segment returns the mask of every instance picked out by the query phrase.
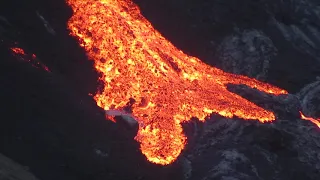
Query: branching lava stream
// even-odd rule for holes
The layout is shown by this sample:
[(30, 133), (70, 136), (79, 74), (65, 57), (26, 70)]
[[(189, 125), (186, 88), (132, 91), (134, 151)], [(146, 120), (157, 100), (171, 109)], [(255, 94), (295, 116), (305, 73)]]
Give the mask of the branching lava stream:
[(271, 85), (243, 76), (226, 73), (221, 70), (207, 65), (196, 58), (188, 56), (178, 49), (153, 28), (151, 24), (141, 15), (138, 7), (129, 0), (66, 0), (74, 12), (68, 23), (72, 35), (77, 37), (82, 47), (84, 47), (90, 59), (95, 60), (95, 68), (104, 75), (100, 78), (105, 82), (104, 90), (95, 96), (96, 104), (105, 109), (116, 109), (121, 110), (132, 99), (136, 100), (132, 107), (133, 115), (138, 119), (140, 126), (136, 139), (141, 145), (141, 150), (150, 162), (164, 165), (172, 163), (182, 151), (186, 143), (186, 138), (183, 133), (180, 123), (188, 120), (192, 117), (196, 117), (202, 120), (213, 112), (226, 117), (238, 116), (244, 119), (256, 119), (262, 122), (275, 120), (274, 114), (235, 94), (228, 91), (226, 87), (227, 83), (244, 84), (268, 93), (277, 94), (283, 94), (287, 92)]

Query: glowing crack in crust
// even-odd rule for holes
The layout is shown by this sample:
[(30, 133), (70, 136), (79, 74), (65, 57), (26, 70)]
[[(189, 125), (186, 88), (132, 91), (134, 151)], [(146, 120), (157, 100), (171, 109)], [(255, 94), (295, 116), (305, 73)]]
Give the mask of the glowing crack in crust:
[(196, 117), (202, 120), (213, 112), (226, 117), (238, 116), (244, 119), (256, 119), (262, 122), (275, 120), (274, 114), (235, 94), (228, 91), (226, 87), (227, 83), (244, 84), (268, 93), (277, 94), (283, 94), (287, 92), (271, 85), (243, 76), (226, 73), (221, 70), (207, 65), (196, 58), (187, 55), (178, 49), (153, 28), (151, 24), (142, 16), (138, 7), (129, 0), (66, 0), (73, 10), (73, 15), (67, 24), (73, 36), (77, 37), (81, 45), (86, 51), (90, 59), (95, 60), (95, 68), (104, 75), (100, 78), (105, 84), (104, 90), (94, 96), (98, 105), (105, 109), (116, 109), (121, 110), (132, 98), (137, 102), (132, 105), (133, 114), (142, 124), (135, 139), (140, 143), (142, 153), (152, 162), (163, 165), (172, 163), (179, 155), (187, 142), (180, 123), (188, 120), (192, 117)]

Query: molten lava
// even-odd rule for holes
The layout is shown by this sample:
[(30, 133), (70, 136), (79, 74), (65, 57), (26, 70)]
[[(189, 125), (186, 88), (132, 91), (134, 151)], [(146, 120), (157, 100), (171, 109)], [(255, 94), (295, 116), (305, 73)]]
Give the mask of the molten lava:
[(35, 54), (30, 55), (26, 53), (23, 49), (16, 47), (12, 47), (14, 48), (10, 48), (11, 52), (18, 58), (23, 61), (31, 63), (33, 67), (40, 68), (44, 69), (45, 71), (50, 72), (49, 68), (40, 62), (37, 58)]
[(320, 118), (318, 119), (313, 118), (311, 117), (307, 117), (300, 111), (301, 118), (305, 120), (308, 120), (312, 122), (318, 126), (320, 129)]
[(17, 55), (26, 55), (26, 54), (23, 49), (16, 47), (12, 48), (11, 47), (11, 51)]
[(178, 49), (153, 28), (151, 24), (142, 16), (138, 7), (129, 0), (66, 0), (72, 8), (74, 13), (68, 23), (72, 35), (78, 38), (80, 45), (84, 47), (90, 59), (95, 60), (95, 68), (104, 75), (100, 78), (105, 84), (103, 91), (94, 96), (98, 105), (106, 110), (114, 109), (121, 110), (133, 99), (132, 107), (132, 113), (139, 122), (140, 126), (136, 139), (140, 143), (142, 152), (150, 162), (164, 165), (173, 162), (182, 151), (186, 143), (186, 138), (183, 133), (181, 122), (190, 120), (193, 116), (203, 120), (212, 113), (217, 113), (226, 117), (236, 116), (245, 119), (257, 119), (262, 122), (275, 120), (274, 114), (235, 94), (228, 91), (226, 87), (227, 83), (238, 84), (244, 84), (268, 93), (277, 94), (283, 94), (287, 92), (271, 85), (243, 76), (226, 73), (221, 70), (207, 65), (196, 58), (187, 55)]

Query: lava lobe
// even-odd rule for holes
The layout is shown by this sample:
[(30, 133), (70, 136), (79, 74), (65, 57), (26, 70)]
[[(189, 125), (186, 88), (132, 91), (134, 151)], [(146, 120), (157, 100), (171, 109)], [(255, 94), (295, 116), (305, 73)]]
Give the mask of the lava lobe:
[(90, 59), (95, 60), (95, 68), (104, 75), (101, 78), (105, 85), (103, 90), (94, 96), (98, 105), (106, 110), (114, 109), (123, 110), (132, 98), (137, 103), (131, 104), (132, 113), (139, 122), (140, 126), (136, 139), (141, 145), (141, 150), (150, 162), (164, 165), (172, 163), (179, 155), (185, 146), (186, 140), (180, 122), (189, 121), (193, 116), (204, 121), (206, 116), (216, 113), (226, 117), (236, 116), (245, 119), (256, 119), (262, 122), (275, 120), (274, 114), (227, 90), (226, 85), (230, 83), (235, 84), (244, 84), (268, 93), (277, 94), (286, 94), (286, 91), (265, 83), (243, 76), (226, 73), (219, 69), (207, 65), (197, 58), (186, 55), (167, 40), (142, 16), (138, 7), (130, 0), (66, 0), (73, 10), (73, 15), (67, 23), (72, 35), (78, 38), (80, 44), (86, 51)]

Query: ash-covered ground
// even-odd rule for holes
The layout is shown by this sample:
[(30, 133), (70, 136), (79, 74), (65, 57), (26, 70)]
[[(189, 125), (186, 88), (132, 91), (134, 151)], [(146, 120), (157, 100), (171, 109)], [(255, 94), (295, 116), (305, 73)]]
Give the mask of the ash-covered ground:
[[(41, 180), (118, 179), (164, 179), (190, 179), (194, 180), (221, 179), (228, 180), (285, 179), (305, 179), (316, 180), (320, 175), (320, 129), (309, 121), (301, 120), (299, 110), (309, 117), (320, 118), (320, 82), (317, 78), (320, 74), (320, 3), (314, 0), (261, 1), (214, 0), (210, 1), (202, 0), (193, 1), (189, 0), (135, 0), (141, 9), (144, 16), (169, 40), (186, 53), (198, 57), (207, 63), (229, 72), (250, 76), (288, 90), (291, 94), (287, 96), (274, 97), (243, 86), (229, 86), (229, 90), (237, 93), (266, 109), (274, 111), (278, 118), (273, 124), (266, 124), (238, 119), (230, 119), (213, 115), (203, 124), (196, 120), (184, 125), (189, 144), (176, 162), (164, 167), (149, 163), (139, 150), (139, 144), (133, 140), (134, 133), (124, 127), (105, 120), (104, 111), (96, 105), (90, 94), (94, 94), (100, 86), (98, 80), (99, 74), (95, 72), (92, 61), (88, 60), (84, 51), (69, 34), (65, 24), (72, 14), (71, 10), (63, 0), (47, 1), (32, 0), (28, 1), (13, 0), (0, 3), (0, 69), (1, 98), (0, 153), (19, 163)], [(36, 68), (16, 57), (10, 51), (10, 47), (20, 47), (30, 54), (34, 53), (40, 62), (49, 68), (50, 72)]]

